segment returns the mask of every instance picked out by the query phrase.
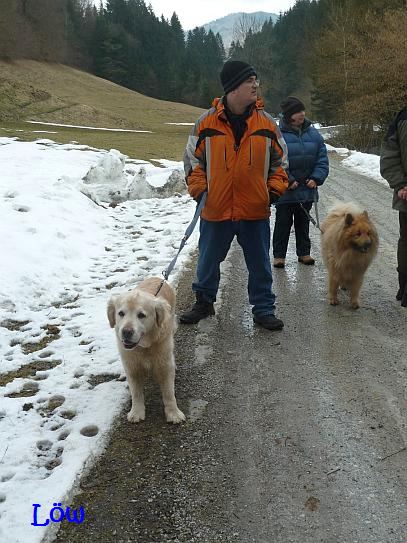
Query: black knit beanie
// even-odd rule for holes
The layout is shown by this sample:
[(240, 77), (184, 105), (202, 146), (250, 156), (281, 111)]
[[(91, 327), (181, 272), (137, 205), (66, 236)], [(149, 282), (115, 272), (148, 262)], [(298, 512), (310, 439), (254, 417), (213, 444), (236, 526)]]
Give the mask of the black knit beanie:
[(221, 71), (220, 76), (221, 81), (225, 94), (226, 94), (237, 88), (239, 85), (252, 76), (257, 77), (256, 71), (253, 67), (245, 62), (241, 61), (227, 61), (224, 65)]
[(281, 102), (280, 107), (281, 107), (281, 111), (286, 122), (290, 122), (291, 116), (296, 113), (298, 113), (305, 110), (305, 106), (302, 101), (295, 97), (289, 96)]

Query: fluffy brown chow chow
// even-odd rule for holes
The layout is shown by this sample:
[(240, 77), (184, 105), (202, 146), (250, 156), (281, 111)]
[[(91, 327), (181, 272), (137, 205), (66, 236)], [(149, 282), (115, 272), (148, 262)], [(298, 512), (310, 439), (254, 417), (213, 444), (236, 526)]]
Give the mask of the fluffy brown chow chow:
[(376, 255), (379, 243), (377, 232), (366, 211), (362, 211), (359, 207), (352, 203), (341, 203), (334, 206), (329, 212), (321, 226), (322, 233), (321, 238), (323, 260), (328, 272), (328, 298), (331, 305), (338, 305), (338, 287), (349, 290), (351, 306), (356, 310), (360, 305), (359, 294), (363, 281), (364, 274)]

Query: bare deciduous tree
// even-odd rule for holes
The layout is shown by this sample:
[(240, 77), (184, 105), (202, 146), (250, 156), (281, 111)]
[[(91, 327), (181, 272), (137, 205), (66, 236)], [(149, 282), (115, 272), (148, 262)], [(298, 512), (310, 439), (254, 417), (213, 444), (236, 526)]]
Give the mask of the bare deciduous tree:
[(250, 33), (252, 34), (260, 31), (262, 27), (263, 23), (252, 14), (242, 13), (241, 17), (238, 20), (234, 25), (233, 30), (233, 41), (236, 43), (244, 44), (246, 38)]
[(356, 49), (357, 53), (350, 62), (349, 66), (352, 76), (350, 88), (350, 95), (351, 99), (349, 105), (352, 117), (363, 122), (385, 126), (392, 115), (407, 102), (407, 35), (405, 31), (407, 24), (407, 12), (403, 8), (398, 10), (386, 12), (379, 22), (374, 15), (369, 14), (365, 20), (365, 32), (355, 37)]
[(322, 34), (316, 45), (314, 59), (314, 81), (317, 97), (321, 100), (328, 119), (345, 125), (343, 145), (352, 145), (361, 150), (377, 149), (382, 136), (381, 132), (388, 123), (393, 114), (407, 102), (407, 36), (405, 30), (407, 23), (407, 13), (404, 7), (381, 12), (375, 11), (365, 11), (362, 17), (355, 18), (356, 23), (350, 24), (348, 16), (351, 12), (336, 11), (336, 17), (331, 19), (331, 27)]
[(325, 104), (327, 118), (331, 122), (346, 124), (348, 118), (349, 82), (349, 61), (354, 52), (353, 42), (354, 38), (355, 19), (351, 1), (338, 2), (332, 0), (329, 4), (329, 26), (321, 35), (315, 45), (313, 64), (314, 84)]

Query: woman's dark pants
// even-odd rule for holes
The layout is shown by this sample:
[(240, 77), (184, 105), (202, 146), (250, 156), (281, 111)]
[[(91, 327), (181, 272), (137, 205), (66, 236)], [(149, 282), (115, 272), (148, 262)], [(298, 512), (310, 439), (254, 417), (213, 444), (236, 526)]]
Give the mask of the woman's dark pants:
[[(276, 214), (273, 238), (273, 252), (274, 258), (285, 258), (286, 256), (291, 229), (294, 222), (296, 242), (296, 253), (298, 257), (310, 255), (311, 245), (309, 234), (309, 219), (299, 203), (287, 204), (281, 204), (276, 206)], [(309, 213), (312, 207), (312, 202), (303, 202), (303, 206)]]

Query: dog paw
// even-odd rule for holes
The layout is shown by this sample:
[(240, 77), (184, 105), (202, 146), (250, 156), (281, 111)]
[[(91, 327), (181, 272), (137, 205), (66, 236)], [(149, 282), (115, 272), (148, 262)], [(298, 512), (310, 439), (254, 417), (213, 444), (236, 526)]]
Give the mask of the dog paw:
[(127, 415), (127, 418), (129, 422), (133, 423), (137, 423), (145, 420), (145, 412), (140, 410), (141, 411), (137, 411), (132, 409)]
[(178, 424), (186, 420), (186, 418), (184, 414), (178, 409), (174, 409), (176, 410), (166, 411), (166, 419), (168, 423)]
[(334, 297), (330, 298), (329, 299), (329, 303), (334, 306), (339, 305), (339, 303), (338, 298)]
[(351, 306), (354, 310), (359, 309), (360, 305), (359, 301), (352, 301), (351, 304)]

